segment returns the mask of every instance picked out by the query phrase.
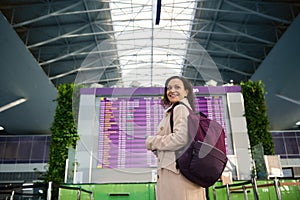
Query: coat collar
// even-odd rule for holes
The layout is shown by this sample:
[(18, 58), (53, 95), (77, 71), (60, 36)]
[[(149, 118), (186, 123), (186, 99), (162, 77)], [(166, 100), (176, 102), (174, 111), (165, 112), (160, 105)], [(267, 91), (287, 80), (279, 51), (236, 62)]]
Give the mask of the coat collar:
[[(191, 109), (191, 107), (187, 98), (185, 98), (183, 99), (179, 101), (183, 103), (186, 105)], [(171, 110), (173, 106), (172, 105), (166, 109), (166, 113), (170, 112), (170, 110)]]

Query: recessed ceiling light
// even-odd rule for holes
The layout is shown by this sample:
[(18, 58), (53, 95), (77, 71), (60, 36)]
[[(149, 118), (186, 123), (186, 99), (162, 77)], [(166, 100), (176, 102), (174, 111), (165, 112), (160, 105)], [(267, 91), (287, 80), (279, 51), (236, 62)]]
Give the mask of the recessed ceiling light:
[(27, 99), (25, 98), (21, 98), (5, 105), (0, 107), (0, 112), (2, 112), (13, 107), (23, 103), (27, 101)]

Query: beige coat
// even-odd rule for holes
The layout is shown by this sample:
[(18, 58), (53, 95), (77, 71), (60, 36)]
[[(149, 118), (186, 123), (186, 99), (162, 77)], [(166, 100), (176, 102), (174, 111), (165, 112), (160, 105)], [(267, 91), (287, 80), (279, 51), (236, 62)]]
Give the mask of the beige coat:
[[(187, 119), (189, 112), (187, 108), (183, 105), (178, 104), (174, 109), (173, 114), (173, 133), (171, 133), (170, 120), (170, 115), (167, 108), (165, 116), (160, 122), (158, 127), (158, 131), (155, 136), (151, 136), (146, 139), (146, 146), (148, 150), (157, 151), (158, 165), (158, 172), (156, 194), (156, 200), (205, 200), (205, 189), (201, 187), (194, 184), (181, 175), (180, 171), (176, 167), (176, 160), (175, 151), (180, 149), (185, 146), (188, 142), (188, 134)], [(182, 102), (189, 106), (188, 100), (183, 98)]]

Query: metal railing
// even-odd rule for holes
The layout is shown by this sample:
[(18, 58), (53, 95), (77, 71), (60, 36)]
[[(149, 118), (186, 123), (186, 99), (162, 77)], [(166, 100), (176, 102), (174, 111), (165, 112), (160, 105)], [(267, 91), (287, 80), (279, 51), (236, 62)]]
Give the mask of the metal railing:
[(278, 200), (282, 200), (281, 192), (280, 190), (280, 186), (296, 186), (300, 187), (300, 183), (299, 180), (296, 182), (280, 182), (276, 177), (273, 181), (273, 183), (270, 183), (257, 185), (257, 181), (254, 177), (253, 179), (239, 183), (222, 185), (223, 186), (213, 186), (213, 196), (214, 200), (217, 200), (217, 190), (220, 189), (226, 189), (227, 200), (230, 200), (231, 196), (231, 193), (236, 193), (234, 192), (243, 193), (244, 195), (244, 200), (248, 200), (248, 195), (249, 189), (253, 189), (254, 200), (259, 200), (259, 196), (258, 189), (259, 188), (274, 186), (275, 191), (277, 199)]
[(61, 185), (60, 184), (59, 188), (71, 190), (77, 190), (77, 200), (80, 200), (81, 198), (81, 193), (83, 192), (88, 193), (90, 198), (88, 199), (93, 200), (93, 192), (85, 189), (80, 186), (73, 187)]

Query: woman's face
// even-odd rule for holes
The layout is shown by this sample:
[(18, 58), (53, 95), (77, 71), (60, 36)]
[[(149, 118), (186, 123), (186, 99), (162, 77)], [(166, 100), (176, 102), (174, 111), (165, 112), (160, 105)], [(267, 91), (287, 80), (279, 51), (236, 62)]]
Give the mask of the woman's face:
[(167, 85), (167, 96), (169, 100), (172, 104), (181, 100), (185, 97), (187, 96), (187, 90), (185, 90), (183, 82), (179, 79), (175, 78), (173, 79), (171, 79)]

